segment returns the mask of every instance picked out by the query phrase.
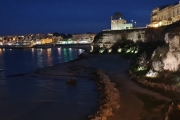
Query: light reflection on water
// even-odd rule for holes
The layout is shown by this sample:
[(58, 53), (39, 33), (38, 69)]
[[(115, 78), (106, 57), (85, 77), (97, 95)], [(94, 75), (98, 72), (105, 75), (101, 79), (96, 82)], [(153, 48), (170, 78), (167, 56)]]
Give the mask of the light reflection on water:
[(41, 68), (53, 65), (58, 63), (65, 62), (72, 60), (75, 58), (77, 58), (78, 54), (82, 53), (83, 51), (84, 50), (79, 51), (79, 49), (66, 48), (62, 48), (58, 47), (56, 48), (52, 48), (44, 49), (40, 48), (36, 49), (32, 48), (33, 49), (24, 49), (26, 50), (18, 49), (12, 49), (14, 50), (6, 49), (0, 49), (0, 69), (4, 69), (5, 70), (5, 74), (8, 75), (14, 74), (25, 73), (32, 71), (38, 68)]
[(0, 120), (86, 120), (89, 114), (93, 114), (98, 106), (98, 100), (99, 96), (96, 84), (92, 81), (85, 78), (78, 78), (77, 85), (73, 86), (66, 84), (66, 78), (58, 79), (51, 79), (31, 77), (24, 76), (6, 77), (8, 75), (20, 73), (24, 73), (29, 72), (38, 68), (48, 66), (62, 62), (71, 60), (77, 57), (79, 53), (83, 52), (83, 50), (74, 49), (66, 48), (52, 48), (50, 49), (38, 49), (16, 50), (7, 50), (9, 49), (0, 50), (0, 69), (4, 69), (4, 71), (0, 71)]

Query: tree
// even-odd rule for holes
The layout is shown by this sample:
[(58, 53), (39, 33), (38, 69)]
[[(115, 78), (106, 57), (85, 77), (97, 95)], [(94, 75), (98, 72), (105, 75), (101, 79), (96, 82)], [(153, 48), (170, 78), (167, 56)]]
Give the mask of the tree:
[(54, 31), (53, 36), (57, 36), (55, 37), (60, 36), (60, 34), (56, 32), (55, 33)]
[(122, 13), (118, 12), (114, 13), (114, 16), (116, 19), (117, 20), (122, 17)]

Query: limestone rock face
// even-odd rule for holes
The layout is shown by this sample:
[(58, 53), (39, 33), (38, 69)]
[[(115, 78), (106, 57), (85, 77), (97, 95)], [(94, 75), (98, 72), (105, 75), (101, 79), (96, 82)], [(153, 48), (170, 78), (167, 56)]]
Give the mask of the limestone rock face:
[(180, 51), (169, 51), (166, 55), (166, 57), (162, 60), (164, 65), (163, 69), (164, 67), (164, 71), (165, 70), (173, 71), (174, 72), (178, 71), (180, 64)]
[(165, 27), (163, 32), (161, 33), (165, 35), (164, 36), (163, 40), (165, 41), (166, 45), (164, 46), (158, 47), (154, 52), (152, 56), (152, 64), (153, 70), (157, 71), (157, 72), (161, 71), (161, 67), (164, 69), (162, 70), (166, 70), (174, 72), (178, 71), (180, 67), (180, 26), (180, 21), (176, 23), (169, 26)]
[(169, 33), (166, 33), (165, 38), (166, 43), (169, 44), (169, 50), (166, 54), (164, 58), (163, 57), (162, 61), (164, 65), (164, 70), (174, 71), (172, 72), (178, 71), (180, 64), (180, 35), (177, 34), (173, 36), (170, 36)]
[(141, 31), (133, 31), (128, 33), (127, 35), (127, 39), (130, 40), (131, 40), (136, 43), (138, 41), (146, 42), (145, 41), (147, 40), (145, 36), (145, 31), (143, 30)]
[(107, 31), (103, 31), (98, 34), (97, 35), (94, 39), (93, 44), (95, 46), (108, 48), (108, 49), (110, 48), (116, 43), (123, 40), (132, 40), (134, 42), (140, 41), (144, 42), (149, 41), (160, 40), (158, 39), (165, 37), (158, 33), (160, 32), (156, 30), (148, 28), (143, 28), (145, 29), (136, 29), (120, 30), (115, 30)]
[[(170, 36), (169, 33), (166, 33), (165, 36), (165, 41), (168, 45), (169, 43), (169, 51), (180, 51), (180, 35), (178, 35)], [(180, 31), (179, 30), (179, 32), (180, 32)]]

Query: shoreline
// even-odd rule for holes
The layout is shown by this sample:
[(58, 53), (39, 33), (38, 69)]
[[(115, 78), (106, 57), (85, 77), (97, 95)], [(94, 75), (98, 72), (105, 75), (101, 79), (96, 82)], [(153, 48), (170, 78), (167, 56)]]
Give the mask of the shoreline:
[(44, 49), (56, 47), (64, 47), (71, 48), (84, 49), (86, 51), (90, 51), (90, 48), (91, 44), (62, 44), (48, 45), (44, 44), (45, 45), (28, 46), (30, 45), (0, 45), (0, 48), (3, 49), (25, 49), (38, 48), (36, 49), (40, 48)]
[[(67, 68), (67, 67), (72, 65), (83, 60), (87, 59), (91, 57), (94, 57), (94, 55), (90, 55), (84, 52), (82, 53), (81, 54), (77, 56), (78, 57), (74, 59), (69, 61), (55, 64), (51, 66), (43, 67), (45, 68), (40, 68), (35, 70), (31, 73), (28, 74), (30, 75), (39, 77), (42, 76), (57, 77), (64, 77), (62, 76), (67, 77), (86, 77), (86, 78), (90, 76), (85, 75), (87, 76), (82, 76), (81, 74), (81, 76), (73, 74), (68, 74), (69, 73), (67, 69), (69, 68)], [(58, 67), (63, 67), (61, 70), (65, 71), (64, 72), (59, 74), (58, 73), (54, 74), (51, 72), (49, 73), (48, 71), (52, 70), (51, 69), (56, 71)], [(67, 70), (63, 70), (64, 67), (65, 69)], [(67, 74), (63, 74), (64, 73), (65, 73)], [(74, 71), (73, 69), (72, 71)]]
[[(62, 77), (68, 79), (74, 78), (77, 79), (80, 77), (91, 78), (92, 73), (99, 68), (107, 67), (105, 69), (105, 71), (107, 71), (115, 68), (113, 66), (118, 62), (120, 61), (115, 58), (122, 59), (118, 54), (99, 55), (89, 54), (82, 55), (82, 56), (74, 60), (63, 63), (58, 64), (44, 68), (39, 69), (29, 75), (36, 77), (45, 77), (56, 78), (60, 78)], [(107, 118), (112, 116), (110, 113), (112, 113), (112, 108), (108, 109), (109, 113), (108, 112), (102, 109), (105, 105), (105, 104), (109, 104), (108, 102), (104, 104), (100, 103), (101, 112), (103, 111), (104, 114), (109, 114), (109, 116)], [(107, 64), (110, 60), (107, 59), (112, 59), (116, 61), (108, 65)], [(111, 91), (115, 90), (116, 91), (114, 84), (111, 86), (112, 90)], [(99, 101), (103, 101), (102, 97)], [(105, 90), (101, 90), (100, 93), (101, 93)], [(117, 101), (118, 106), (116, 106), (117, 109), (119, 105)], [(104, 60), (104, 62), (101, 62), (101, 60)], [(115, 105), (113, 108), (113, 112), (115, 107)], [(118, 94), (119, 95), (120, 95), (119, 91)], [(88, 117), (90, 114), (86, 116)], [(126, 62), (126, 60), (123, 61)], [(101, 66), (98, 66), (99, 64)], [(110, 98), (109, 95), (108, 98)], [(103, 117), (104, 118), (105, 120), (105, 117)], [(97, 64), (98, 62), (98, 65)], [(119, 70), (119, 67), (118, 68)], [(98, 109), (97, 110), (98, 112)]]
[[(69, 62), (55, 65), (47, 68), (42, 68), (39, 72), (43, 74), (35, 74), (42, 77), (47, 74), (49, 75), (45, 76), (46, 77), (66, 77), (66, 79), (74, 78), (78, 79), (78, 77), (91, 77), (92, 73), (96, 70), (101, 69), (108, 75), (110, 80), (114, 83), (115, 83), (117, 88), (119, 91), (120, 98), (120, 102), (119, 104), (121, 107), (115, 111), (113, 116), (110, 118), (113, 120), (117, 120), (121, 119), (126, 120), (131, 120), (131, 119), (135, 120), (139, 120), (142, 114), (147, 114), (143, 107), (145, 103), (142, 99), (137, 96), (137, 93), (142, 94), (144, 94), (153, 97), (154, 99), (168, 101), (168, 99), (158, 93), (152, 91), (145, 88), (143, 88), (131, 80), (129, 79), (129, 75), (127, 75), (127, 72), (129, 68), (129, 63), (127, 59), (126, 59), (122, 56), (118, 54), (103, 54), (99, 55), (95, 54), (86, 54), (89, 56), (84, 58), (76, 60), (73, 60), (73, 62)], [(105, 117), (102, 119), (109, 120), (108, 116), (107, 119)], [(98, 118), (97, 120), (102, 120)], [(131, 114), (131, 116), (128, 115)], [(88, 114), (87, 117), (89, 116)]]
[(106, 120), (113, 117), (114, 114), (116, 110), (120, 108), (120, 93), (118, 89), (116, 88), (116, 84), (110, 80), (109, 76), (102, 70), (99, 69), (94, 72), (94, 78), (96, 79), (98, 86), (98, 88), (100, 92), (100, 106), (96, 113), (87, 117), (91, 120)]

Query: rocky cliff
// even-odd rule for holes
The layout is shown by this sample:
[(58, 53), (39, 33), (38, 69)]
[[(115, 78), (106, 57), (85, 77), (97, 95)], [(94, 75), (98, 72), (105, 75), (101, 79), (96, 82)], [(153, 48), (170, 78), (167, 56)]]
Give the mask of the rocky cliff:
[(142, 41), (143, 42), (151, 42), (161, 40), (163, 40), (164, 36), (164, 34), (162, 34), (165, 27), (160, 27), (162, 28), (151, 28), (135, 29), (121, 30), (117, 30), (103, 31), (96, 35), (93, 42), (93, 46), (96, 47), (100, 47), (111, 48), (114, 44), (124, 40), (130, 40), (134, 42)]
[[(180, 21), (170, 25), (157, 28), (151, 28), (135, 29), (121, 30), (117, 30), (103, 31), (96, 35), (93, 42), (93, 49), (100, 49), (98, 48), (110, 49), (114, 47), (118, 47), (122, 42), (123, 41), (133, 41), (133, 43), (137, 43), (141, 42), (146, 44), (138, 44), (141, 49), (142, 50), (138, 53), (146, 52), (150, 57), (152, 53), (152, 55), (151, 59), (152, 65), (152, 69), (156, 71), (166, 70), (173, 71), (178, 71), (180, 68)], [(161, 42), (161, 46), (158, 45), (158, 42)], [(148, 52), (148, 51), (152, 51), (153, 52)]]
[[(167, 29), (163, 30), (165, 31), (164, 40), (166, 42), (166, 46), (160, 47), (154, 51), (153, 56), (152, 54), (152, 59), (153, 63), (157, 63), (157, 61), (160, 61), (162, 65), (161, 65), (163, 68), (163, 70), (166, 70), (175, 72), (179, 70), (180, 68), (180, 22), (176, 22), (178, 23), (171, 25), (165, 28)], [(155, 65), (157, 66), (153, 66), (153, 68), (155, 71), (159, 71), (155, 68), (160, 64)]]

